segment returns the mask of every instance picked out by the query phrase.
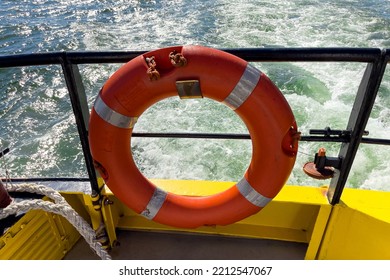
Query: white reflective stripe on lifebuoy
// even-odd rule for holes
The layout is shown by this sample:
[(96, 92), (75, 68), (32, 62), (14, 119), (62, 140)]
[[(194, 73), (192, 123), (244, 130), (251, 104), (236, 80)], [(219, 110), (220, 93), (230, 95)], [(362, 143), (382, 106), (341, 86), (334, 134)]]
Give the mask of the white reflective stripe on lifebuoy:
[(133, 128), (138, 118), (136, 117), (131, 117), (123, 115), (115, 111), (108, 106), (102, 99), (99, 94), (96, 100), (94, 106), (94, 108), (96, 112), (102, 119), (111, 124), (117, 127), (122, 128)]
[(257, 192), (249, 183), (244, 176), (236, 185), (241, 194), (250, 202), (256, 206), (260, 207), (264, 207), (273, 199), (264, 196)]
[(261, 71), (254, 67), (249, 64), (247, 64), (246, 68), (238, 83), (232, 91), (226, 98), (223, 103), (230, 107), (231, 109), (235, 110), (241, 106), (250, 95), (253, 91), (257, 85), (260, 79), (261, 75)]
[(147, 218), (151, 220), (155, 217), (162, 206), (166, 198), (167, 194), (168, 193), (158, 188), (156, 188), (152, 196), (145, 209), (141, 214), (142, 215)]

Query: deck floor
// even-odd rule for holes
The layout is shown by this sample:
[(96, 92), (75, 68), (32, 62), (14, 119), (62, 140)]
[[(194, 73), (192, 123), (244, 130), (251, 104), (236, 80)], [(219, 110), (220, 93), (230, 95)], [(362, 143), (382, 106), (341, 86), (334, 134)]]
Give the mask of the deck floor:
[[(283, 260), (304, 259), (307, 248), (307, 244), (280, 241), (257, 239), (234, 238), (219, 236), (199, 235), (195, 235), (176, 233), (165, 233), (133, 231), (118, 231), (117, 235), (120, 246), (113, 248), (110, 253), (113, 259), (122, 260), (134, 259), (143, 260), (174, 260), (178, 259), (183, 260), (255, 260), (259, 259), (276, 260)], [(72, 260), (80, 260), (82, 259), (91, 260), (99, 258), (94, 254), (85, 241), (81, 238), (75, 246), (72, 251), (68, 253), (65, 259)]]

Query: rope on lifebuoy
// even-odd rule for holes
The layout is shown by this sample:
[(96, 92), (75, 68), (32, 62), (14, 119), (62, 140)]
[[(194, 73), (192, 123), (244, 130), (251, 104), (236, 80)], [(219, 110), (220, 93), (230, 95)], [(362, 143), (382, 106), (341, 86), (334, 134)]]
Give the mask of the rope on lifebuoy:
[(54, 201), (52, 202), (39, 199), (26, 200), (18, 202), (16, 202), (13, 198), (12, 201), (7, 207), (0, 209), (0, 219), (3, 219), (11, 215), (20, 214), (32, 210), (41, 210), (59, 215), (60, 215), (69, 221), (83, 237), (96, 254), (103, 260), (109, 260), (112, 258), (108, 253), (96, 239), (96, 233), (86, 221), (70, 206), (60, 193), (46, 186), (35, 184), (13, 184), (7, 183), (4, 188), (9, 192), (28, 192), (43, 195)]

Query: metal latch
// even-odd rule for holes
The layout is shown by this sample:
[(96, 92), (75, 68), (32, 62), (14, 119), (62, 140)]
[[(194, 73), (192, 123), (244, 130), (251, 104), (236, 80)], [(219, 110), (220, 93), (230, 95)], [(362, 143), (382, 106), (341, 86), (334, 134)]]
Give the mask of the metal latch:
[[(351, 135), (351, 131), (349, 130), (334, 130), (329, 127), (325, 127), (325, 129), (311, 129), (309, 130), (309, 134), (314, 135), (322, 135), (326, 137), (335, 136), (337, 136), (341, 138), (349, 138)], [(363, 135), (366, 136), (370, 133), (368, 131), (364, 131)]]

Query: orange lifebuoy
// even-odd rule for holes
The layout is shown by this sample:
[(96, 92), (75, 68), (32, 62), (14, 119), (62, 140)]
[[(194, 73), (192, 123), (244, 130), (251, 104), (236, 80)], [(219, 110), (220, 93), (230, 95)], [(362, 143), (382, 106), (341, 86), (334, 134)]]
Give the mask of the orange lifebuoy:
[[(91, 152), (96, 165), (107, 185), (116, 196), (130, 208), (149, 219), (171, 226), (186, 228), (193, 228), (205, 225), (225, 225), (233, 223), (256, 213), (275, 197), (287, 180), (295, 162), (297, 150), (297, 127), (292, 111), (279, 89), (271, 82), (267, 76), (240, 58), (219, 50), (198, 46), (177, 46), (154, 51), (138, 56), (123, 66), (109, 78), (102, 88), (96, 100), (90, 117), (89, 132)], [(132, 157), (130, 143), (133, 127), (138, 117), (151, 105), (161, 100), (178, 94), (178, 85), (184, 81), (196, 81), (203, 96), (226, 104), (238, 114), (247, 126), (252, 142), (252, 158), (249, 166), (242, 179), (235, 185), (223, 192), (209, 196), (201, 197), (182, 196), (161, 190), (148, 180), (138, 169)]]

